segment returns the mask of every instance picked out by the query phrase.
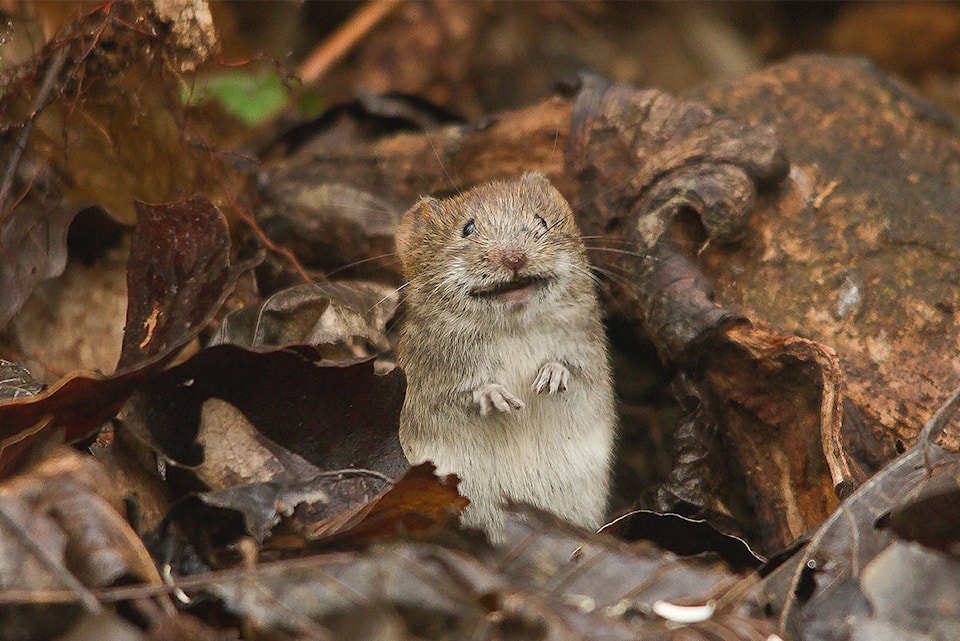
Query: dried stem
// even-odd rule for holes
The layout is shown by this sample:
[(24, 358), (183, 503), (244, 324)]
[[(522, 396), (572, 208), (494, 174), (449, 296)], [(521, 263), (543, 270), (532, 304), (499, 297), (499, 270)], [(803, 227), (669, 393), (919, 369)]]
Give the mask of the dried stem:
[(54, 55), (46, 71), (39, 91), (34, 100), (28, 117), (16, 141), (14, 151), (0, 184), (0, 221), (5, 215), (6, 205), (18, 167), (24, 153), (36, 119), (47, 105), (56, 80), (59, 76), (67, 57), (69, 50), (68, 46), (64, 45)]
[(311, 52), (300, 66), (298, 74), (305, 84), (314, 83), (324, 75), (359, 42), (362, 38), (391, 12), (402, 0), (376, 0), (366, 5), (352, 16), (329, 37)]

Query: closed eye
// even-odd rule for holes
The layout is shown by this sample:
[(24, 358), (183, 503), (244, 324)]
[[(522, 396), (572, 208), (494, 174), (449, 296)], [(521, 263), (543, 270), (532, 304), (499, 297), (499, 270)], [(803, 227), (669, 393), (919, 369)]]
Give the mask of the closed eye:
[(535, 218), (540, 225), (546, 230), (548, 227), (547, 223), (544, 218), (536, 214)]

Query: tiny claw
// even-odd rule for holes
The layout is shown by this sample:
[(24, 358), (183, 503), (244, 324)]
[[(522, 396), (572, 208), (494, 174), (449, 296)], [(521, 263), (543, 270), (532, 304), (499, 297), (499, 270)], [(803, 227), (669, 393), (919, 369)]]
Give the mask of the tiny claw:
[(503, 413), (508, 413), (514, 410), (520, 410), (524, 408), (524, 403), (504, 386), (494, 383), (487, 383), (473, 391), (473, 401), (479, 405), (481, 414), (485, 416), (491, 414), (494, 408)]
[(547, 391), (551, 394), (555, 394), (559, 392), (563, 392), (568, 389), (569, 377), (569, 370), (559, 362), (552, 361), (543, 365), (532, 383), (531, 388), (539, 394), (541, 394)]

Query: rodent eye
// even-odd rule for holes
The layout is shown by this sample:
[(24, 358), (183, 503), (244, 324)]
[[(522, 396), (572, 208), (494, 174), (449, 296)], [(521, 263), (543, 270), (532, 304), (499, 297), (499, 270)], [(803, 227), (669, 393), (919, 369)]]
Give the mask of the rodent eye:
[(463, 237), (466, 237), (472, 234), (475, 230), (475, 223), (473, 219), (470, 219), (463, 228), (462, 233)]
[(548, 226), (546, 220), (542, 217), (538, 215), (535, 216), (535, 217), (537, 221), (544, 229), (548, 229)]

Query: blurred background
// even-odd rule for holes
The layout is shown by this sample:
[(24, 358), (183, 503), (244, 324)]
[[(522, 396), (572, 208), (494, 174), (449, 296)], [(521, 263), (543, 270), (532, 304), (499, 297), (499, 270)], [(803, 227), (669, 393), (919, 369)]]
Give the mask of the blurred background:
[[(244, 96), (241, 117), (254, 122), (266, 119), (285, 108), (289, 91), (297, 95), (292, 104), (308, 117), (330, 105), (354, 98), (359, 93), (399, 92), (416, 95), (454, 114), (470, 118), (531, 103), (550, 93), (558, 81), (570, 80), (584, 68), (620, 81), (678, 92), (691, 85), (741, 75), (799, 52), (822, 52), (871, 58), (882, 70), (907, 80), (954, 117), (960, 115), (960, 4), (953, 2), (689, 2), (543, 1), (539, 2), (404, 0), (298, 2), (217, 0), (208, 4), (223, 45), (219, 57), (200, 71), (203, 94), (228, 103)], [(44, 39), (96, 2), (0, 0), (0, 70), (30, 57)]]

